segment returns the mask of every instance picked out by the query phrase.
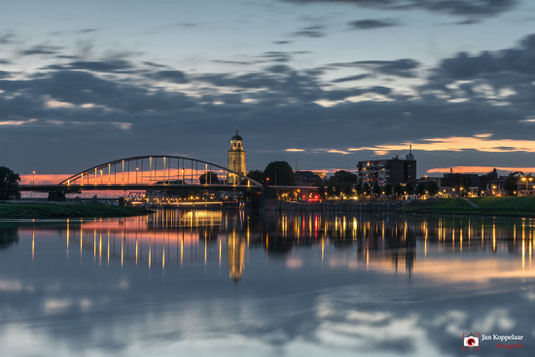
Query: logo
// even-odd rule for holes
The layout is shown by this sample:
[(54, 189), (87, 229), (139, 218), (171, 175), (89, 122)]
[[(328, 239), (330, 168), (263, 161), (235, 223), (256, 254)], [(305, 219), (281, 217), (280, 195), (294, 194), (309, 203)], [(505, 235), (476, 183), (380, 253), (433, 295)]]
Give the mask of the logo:
[(468, 351), (472, 351), (476, 350), (476, 351), (480, 350), (480, 333), (463, 333), (463, 339), (464, 341), (463, 350)]

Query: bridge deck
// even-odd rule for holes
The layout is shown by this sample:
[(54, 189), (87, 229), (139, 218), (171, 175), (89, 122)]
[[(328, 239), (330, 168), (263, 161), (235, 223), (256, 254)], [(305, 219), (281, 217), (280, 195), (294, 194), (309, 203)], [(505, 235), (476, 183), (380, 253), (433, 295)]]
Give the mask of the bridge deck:
[[(20, 191), (26, 191), (41, 192), (62, 191), (67, 193), (71, 192), (74, 193), (84, 191), (125, 191), (148, 190), (203, 190), (226, 191), (257, 192), (263, 190), (263, 187), (256, 186), (238, 185), (208, 184), (106, 184), (66, 185), (39, 185), (20, 185)], [(275, 190), (294, 190), (299, 189), (309, 191), (315, 191), (318, 187), (310, 186), (266, 186)]]

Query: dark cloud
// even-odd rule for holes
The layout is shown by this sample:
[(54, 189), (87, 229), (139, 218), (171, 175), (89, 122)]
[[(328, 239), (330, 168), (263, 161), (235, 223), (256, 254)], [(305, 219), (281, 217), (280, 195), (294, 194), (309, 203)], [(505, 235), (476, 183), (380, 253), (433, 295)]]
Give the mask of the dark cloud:
[[(280, 158), (278, 154), (261, 154), (262, 150), (280, 151), (297, 145), (307, 148), (321, 147), (345, 150), (349, 147), (396, 143), (425, 138), (472, 135), (491, 132), (498, 138), (529, 139), (535, 135), (535, 125), (521, 121), (535, 113), (534, 91), (535, 35), (527, 37), (512, 48), (475, 54), (463, 53), (442, 60), (421, 79), (424, 85), (412, 88), (415, 94), (401, 95), (394, 86), (370, 86), (368, 81), (358, 81), (378, 74), (408, 78), (413, 76), (420, 63), (411, 59), (384, 61), (374, 60), (337, 63), (310, 69), (296, 69), (290, 63), (294, 52), (277, 51), (264, 53), (254, 58), (261, 68), (241, 67), (238, 72), (185, 73), (172, 68), (163, 69), (143, 63), (141, 68), (133, 61), (108, 66), (92, 61), (75, 61), (48, 67), (21, 78), (7, 77), (0, 79), (0, 117), (4, 121), (20, 121), (23, 125), (2, 127), (0, 134), (0, 151), (7, 150), (21, 142), (30, 143), (35, 156), (31, 162), (47, 161), (48, 157), (58, 157), (58, 162), (71, 162), (75, 156), (91, 162), (108, 160), (111, 148), (116, 156), (150, 152), (193, 152), (197, 157), (220, 163), (226, 163), (226, 137), (221, 133), (230, 132), (237, 124), (246, 134), (249, 168), (261, 168), (269, 161)], [(451, 165), (451, 159), (457, 164), (472, 162), (493, 162), (494, 154), (464, 152), (440, 157), (433, 153), (419, 153), (420, 165)], [(304, 167), (353, 167), (356, 159), (373, 157), (373, 153), (356, 152), (350, 155), (310, 156), (299, 163)], [(188, 80), (191, 86), (185, 91), (158, 88), (146, 80), (146, 76), (181, 83)], [(334, 79), (328, 70), (357, 68), (359, 74)], [(525, 155), (500, 156), (503, 167), (521, 163)], [(22, 152), (11, 155), (22, 169), (32, 168)], [(49, 106), (50, 100), (68, 103), (64, 108)], [(221, 147), (197, 145), (201, 139), (211, 143), (221, 143)], [(342, 88), (336, 84), (353, 81), (351, 88)], [(462, 98), (465, 102), (451, 102), (452, 98)], [(74, 148), (65, 153), (65, 145)], [(503, 92), (511, 91), (501, 100)], [(369, 73), (359, 73), (363, 69)]]
[(146, 61), (141, 62), (146, 65), (151, 67), (162, 68), (166, 68), (167, 66), (162, 64), (154, 63), (156, 62)]
[(265, 52), (259, 57), (268, 61), (278, 62), (282, 62), (282, 63), (290, 61), (292, 56), (290, 52), (278, 51), (267, 51), (269, 52)]
[(279, 45), (284, 45), (292, 43), (294, 41), (284, 40), (277, 40), (279, 41), (275, 41), (272, 43)]
[(470, 25), (475, 24), (481, 22), (477, 19), (472, 18), (470, 19), (463, 20), (453, 23), (456, 25)]
[(389, 27), (393, 27), (401, 25), (397, 20), (389, 19), (363, 19), (361, 20), (357, 20), (349, 22), (350, 28), (358, 30), (368, 30)]
[(111, 60), (89, 61), (77, 61), (71, 62), (67, 64), (62, 64), (49, 66), (49, 68), (56, 69), (64, 69), (85, 70), (99, 72), (120, 72), (132, 70), (135, 67), (132, 63), (126, 60), (117, 60), (113, 59)]
[(217, 63), (223, 64), (227, 64), (243, 66), (259, 63), (262, 61), (245, 61), (227, 60), (212, 60), (212, 62)]
[(0, 36), (0, 45), (5, 44), (7, 44), (13, 42), (15, 38), (15, 35), (12, 33), (7, 32), (9, 33), (1, 33)]
[(426, 94), (438, 92), (454, 98), (476, 101), (514, 105), (519, 108), (525, 108), (535, 111), (532, 98), (535, 97), (535, 66), (535, 34), (525, 37), (516, 47), (495, 51), (486, 51), (473, 55), (463, 51), (451, 58), (443, 59), (436, 68), (432, 70), (427, 82), (420, 90)]
[(11, 61), (4, 59), (0, 59), (0, 64), (10, 64), (11, 62)]
[(276, 65), (266, 68), (266, 70), (270, 72), (279, 73), (288, 72), (294, 70), (290, 67), (285, 65)]
[(193, 23), (180, 23), (177, 25), (183, 27), (188, 28), (195, 27), (199, 26), (199, 24)]
[(291, 36), (300, 37), (318, 38), (326, 36), (325, 35), (324, 26), (320, 25), (310, 25), (312, 26), (307, 26), (297, 31), (292, 33)]
[(336, 83), (341, 83), (345, 82), (362, 80), (363, 79), (368, 78), (371, 76), (368, 74), (360, 74), (358, 75), (350, 76), (339, 78), (336, 79), (331, 82)]
[(77, 31), (79, 34), (83, 34), (92, 33), (98, 31), (98, 29), (96, 28), (87, 28), (85, 29), (81, 29)]
[(482, 78), (489, 79), (501, 74), (514, 74), (526, 76), (532, 78), (535, 74), (535, 35), (535, 34), (526, 37), (519, 43), (518, 47), (496, 51), (484, 51), (477, 55), (471, 55), (466, 52), (461, 52), (454, 57), (442, 60), (433, 75), (453, 79), (467, 79)]
[(189, 81), (185, 73), (181, 71), (175, 70), (161, 70), (163, 71), (159, 71), (151, 73), (144, 75), (148, 78), (154, 79), (155, 80), (166, 81), (176, 83), (188, 83)]
[(334, 67), (353, 67), (364, 68), (380, 74), (397, 76), (402, 77), (416, 77), (414, 70), (420, 66), (419, 62), (413, 59), (409, 59), (401, 59), (389, 61), (381, 60), (373, 60), (338, 63), (333, 63), (327, 66)]
[(0, 78), (6, 78), (10, 76), (11, 74), (11, 72), (4, 71), (0, 70)]
[(404, 10), (419, 9), (464, 17), (488, 17), (497, 15), (510, 10), (517, 4), (518, 0), (282, 0), (284, 1), (299, 4), (324, 3), (333, 4), (331, 3), (350, 4), (365, 7), (390, 10)]
[(43, 44), (38, 44), (40, 45), (35, 45), (27, 49), (20, 51), (20, 55), (24, 56), (39, 55), (53, 55), (58, 54), (61, 49), (61, 47), (53, 45)]

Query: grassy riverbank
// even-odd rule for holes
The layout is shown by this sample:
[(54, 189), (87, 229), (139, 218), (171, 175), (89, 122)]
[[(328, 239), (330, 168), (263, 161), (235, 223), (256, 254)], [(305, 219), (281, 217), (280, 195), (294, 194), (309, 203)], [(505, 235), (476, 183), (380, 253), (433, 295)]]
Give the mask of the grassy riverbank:
[(425, 201), (417, 201), (409, 203), (407, 206), (399, 211), (405, 213), (438, 214), (473, 215), (521, 216), (535, 216), (535, 197), (480, 197), (467, 199), (459, 198), (455, 198)]
[(59, 218), (81, 218), (120, 217), (141, 215), (151, 213), (152, 211), (139, 207), (123, 207), (94, 203), (72, 203), (68, 202), (62, 203), (33, 203), (11, 202), (0, 202), (0, 219), (28, 219)]

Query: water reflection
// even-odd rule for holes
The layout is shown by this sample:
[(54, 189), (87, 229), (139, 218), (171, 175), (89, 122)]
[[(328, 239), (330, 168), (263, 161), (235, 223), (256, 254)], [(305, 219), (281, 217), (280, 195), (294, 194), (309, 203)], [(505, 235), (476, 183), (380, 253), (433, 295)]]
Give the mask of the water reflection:
[[(219, 268), (223, 257), (226, 257), (229, 278), (236, 282), (241, 279), (246, 267), (245, 256), (248, 249), (263, 249), (267, 256), (285, 257), (300, 247), (313, 247), (321, 250), (321, 261), (332, 266), (345, 265), (349, 268), (364, 267), (396, 271), (403, 270), (410, 275), (417, 266), (425, 275), (439, 270), (442, 253), (455, 253), (447, 255), (448, 261), (462, 254), (477, 254), (481, 256), (507, 255), (514, 260), (500, 261), (512, 268), (517, 266), (513, 261), (517, 261), (521, 270), (531, 269), (535, 222), (532, 218), (513, 219), (445, 217), (409, 217), (397, 215), (368, 216), (301, 214), (284, 213), (280, 216), (252, 217), (240, 212), (161, 210), (150, 216), (115, 219), (102, 219), (67, 221), (64, 227), (54, 226), (54, 230), (65, 237), (65, 255), (68, 260), (71, 239), (78, 240), (80, 261), (90, 255), (97, 265), (118, 263), (122, 266), (143, 265), (150, 269), (157, 267), (163, 270), (170, 265), (177, 264), (181, 265), (202, 261), (205, 265), (217, 256)], [(32, 235), (31, 254), (35, 260), (35, 242), (41, 234), (48, 234), (48, 227), (33, 227), (7, 228), (0, 231), (0, 248), (6, 248), (19, 240), (19, 232)], [(332, 250), (352, 250), (356, 254), (349, 260), (341, 260), (339, 254), (329, 255)], [(492, 257), (477, 264), (497, 264)], [(299, 263), (289, 259), (288, 268)], [(531, 272), (522, 274), (519, 270), (518, 276), (531, 276)]]
[[(150, 354), (173, 355), (178, 351), (194, 356), (198, 352), (231, 355), (252, 353), (298, 355), (353, 355), (357, 349), (362, 355), (462, 355), (459, 335), (466, 330), (487, 333), (521, 333), (532, 338), (534, 333), (529, 314), (535, 302), (535, 271), (532, 260), (535, 220), (515, 218), (284, 213), (253, 216), (240, 212), (162, 210), (150, 216), (115, 219), (72, 220), (51, 222), (0, 223), (0, 315), (4, 319), (0, 331), (0, 355), (16, 355), (20, 346), (9, 346), (10, 339), (29, 341), (19, 355), (41, 354), (72, 355), (86, 348), (102, 354), (129, 355)], [(64, 350), (58, 352), (53, 348), (58, 340), (63, 342)], [(493, 350), (487, 350), (484, 355), (501, 355)]]

